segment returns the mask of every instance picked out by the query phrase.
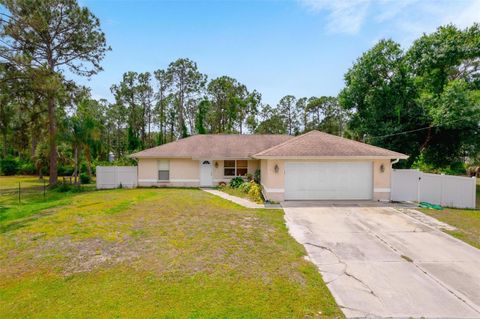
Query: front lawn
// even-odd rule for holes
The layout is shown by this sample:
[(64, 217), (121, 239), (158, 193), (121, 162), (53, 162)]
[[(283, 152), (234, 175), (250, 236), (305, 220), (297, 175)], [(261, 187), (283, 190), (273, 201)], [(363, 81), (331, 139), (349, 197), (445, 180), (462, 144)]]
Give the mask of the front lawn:
[(316, 268), (304, 259), (305, 250), (288, 235), (281, 210), (257, 210), (247, 209), (197, 189), (121, 189), (80, 193), (52, 194), (44, 202), (37, 200), (22, 204), (20, 208), (10, 203), (0, 214), (9, 218), (0, 218), (0, 318), (110, 318), (114, 317), (147, 318), (332, 318), (343, 317)]
[(423, 212), (435, 218), (453, 226), (459, 229), (452, 231), (446, 231), (451, 235), (460, 239), (480, 249), (480, 179), (477, 179), (476, 205), (478, 209), (464, 209), (444, 208), (443, 210), (439, 211), (427, 209), (419, 209)]

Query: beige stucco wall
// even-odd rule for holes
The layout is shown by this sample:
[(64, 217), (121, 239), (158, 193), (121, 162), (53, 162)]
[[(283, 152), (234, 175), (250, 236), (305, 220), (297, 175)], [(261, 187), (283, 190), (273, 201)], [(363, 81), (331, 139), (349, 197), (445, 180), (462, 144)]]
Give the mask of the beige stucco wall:
[[(374, 186), (373, 199), (376, 200), (390, 200), (391, 171), (391, 162), (388, 158), (387, 160), (375, 160), (373, 163), (373, 182)], [(384, 170), (385, 171), (381, 172), (381, 166), (383, 163)]]
[[(200, 172), (200, 164), (198, 160), (184, 159), (168, 159), (170, 163), (170, 182), (161, 182), (157, 180), (158, 176), (158, 159), (144, 159), (138, 159), (138, 182), (140, 186), (176, 186), (180, 187), (184, 186), (189, 187), (194, 187), (199, 186)], [(229, 182), (232, 177), (224, 177), (224, 164), (223, 160), (213, 160), (212, 163), (213, 184), (217, 186), (220, 181)], [(260, 165), (260, 160), (248, 160), (248, 173), (253, 174)], [(218, 167), (214, 167), (217, 162)]]
[[(284, 180), (285, 172), (285, 164), (286, 160), (278, 159), (279, 160), (272, 159), (274, 160), (261, 160), (261, 181), (266, 199), (277, 201), (283, 201), (284, 197), (285, 179)], [(391, 166), (389, 158), (384, 160), (373, 160), (373, 200), (390, 200), (390, 188)], [(296, 162), (301, 161), (306, 161), (310, 162), (314, 161), (323, 162), (327, 162), (332, 160), (291, 160)], [(279, 165), (278, 173), (275, 173), (275, 165)], [(384, 167), (384, 172), (381, 172), (380, 167), (383, 163)], [(365, 159), (360, 160), (341, 160), (344, 161), (365, 161)]]
[(138, 182), (139, 186), (157, 186), (190, 187), (195, 187), (199, 185), (199, 161), (188, 159), (175, 159), (169, 158), (170, 172), (170, 181), (166, 182), (158, 181), (158, 159), (138, 159)]

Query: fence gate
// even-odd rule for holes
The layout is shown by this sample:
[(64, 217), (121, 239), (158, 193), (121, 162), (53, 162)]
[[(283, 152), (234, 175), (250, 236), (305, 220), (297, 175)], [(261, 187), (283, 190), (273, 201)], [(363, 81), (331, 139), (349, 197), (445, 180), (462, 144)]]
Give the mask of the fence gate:
[(137, 166), (96, 166), (96, 185), (97, 189), (109, 189), (123, 187), (128, 188), (132, 188), (137, 187)]
[(467, 208), (475, 208), (476, 202), (476, 178), (433, 174), (424, 173), (418, 170), (400, 169), (396, 169), (392, 171), (391, 189), (391, 199), (395, 201), (412, 201), (421, 202), (423, 201), (448, 207)]

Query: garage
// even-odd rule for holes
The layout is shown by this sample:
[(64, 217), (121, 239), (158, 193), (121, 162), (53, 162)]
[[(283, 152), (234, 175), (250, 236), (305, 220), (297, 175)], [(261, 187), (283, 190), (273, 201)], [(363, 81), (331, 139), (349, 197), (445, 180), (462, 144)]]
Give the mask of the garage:
[(372, 161), (351, 161), (347, 162), (285, 162), (285, 200), (371, 200), (373, 195), (373, 174), (372, 169), (373, 165)]

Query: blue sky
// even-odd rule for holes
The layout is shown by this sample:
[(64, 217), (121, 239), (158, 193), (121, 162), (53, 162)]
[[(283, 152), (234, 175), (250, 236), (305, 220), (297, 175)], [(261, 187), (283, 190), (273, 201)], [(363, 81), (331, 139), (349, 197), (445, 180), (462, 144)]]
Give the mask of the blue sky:
[(234, 77), (249, 88), (258, 90), (262, 95), (264, 103), (276, 104), (282, 96), (289, 94), (299, 97), (306, 96), (337, 95), (343, 86), (343, 75), (359, 56), (382, 38), (392, 38), (407, 48), (413, 40), (424, 32), (431, 32), (439, 25), (451, 23), (464, 27), (480, 21), (480, 0), (458, 0), (454, 1), (412, 0), (397, 1), (389, 0), (339, 0), (335, 1), (317, 0), (279, 1), (228, 1), (80, 0), (81, 5), (86, 6), (100, 19), (109, 44), (112, 48), (103, 62), (104, 71), (88, 80), (80, 81), (90, 87), (95, 98), (106, 98), (113, 101), (109, 86), (119, 82), (125, 71), (145, 72), (167, 67), (170, 62), (182, 57), (187, 57), (198, 63), (199, 69), (211, 79), (223, 75)]

